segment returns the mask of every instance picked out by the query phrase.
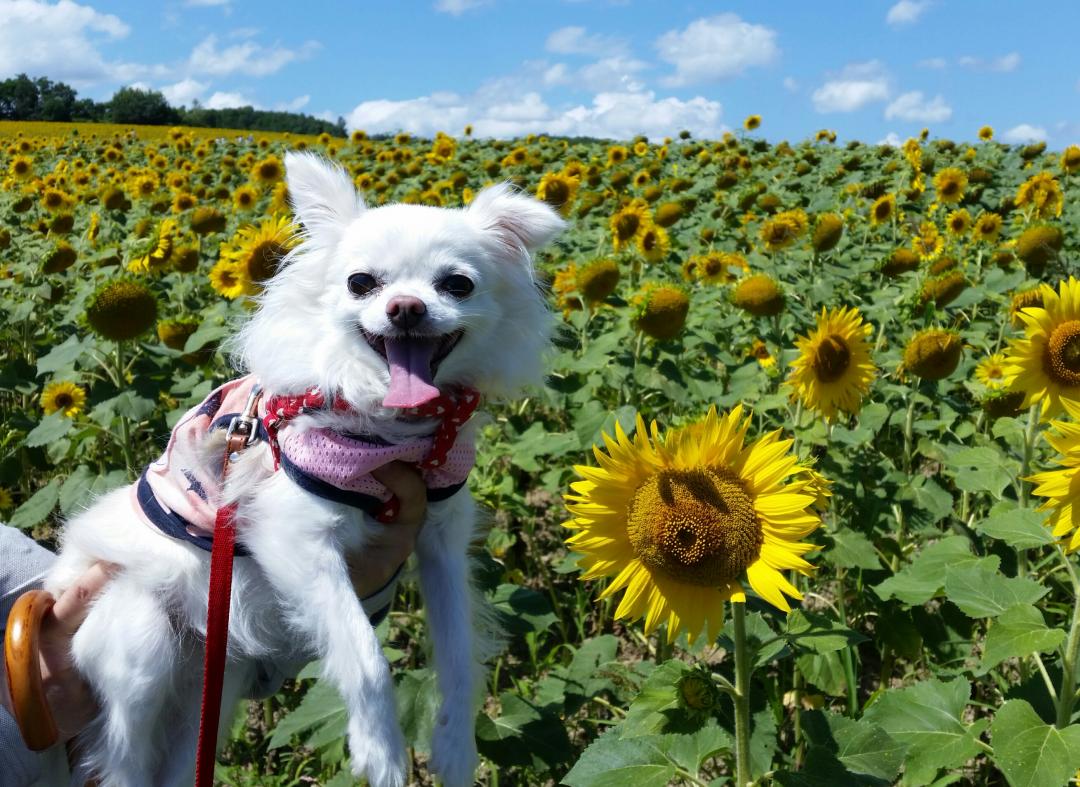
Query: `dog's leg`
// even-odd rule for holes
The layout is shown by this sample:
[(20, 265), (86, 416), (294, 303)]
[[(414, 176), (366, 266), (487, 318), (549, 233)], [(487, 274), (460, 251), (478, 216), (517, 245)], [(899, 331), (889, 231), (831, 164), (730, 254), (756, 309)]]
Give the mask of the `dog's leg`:
[(122, 573), (111, 580), (95, 601), (89, 615), (72, 639), (72, 653), (75, 666), (94, 688), (102, 703), (102, 712), (89, 729), (87, 752), (86, 768), (99, 775), (101, 787), (144, 787), (152, 782), (165, 734), (162, 724), (162, 709), (172, 700), (178, 644), (168, 613), (156, 596)]
[(445, 787), (466, 787), (473, 784), (478, 761), (475, 739), (475, 720), (474, 691), (479, 670), (474, 651), (474, 625), (470, 606), (471, 596), (468, 573), (467, 543), (472, 530), (474, 506), (467, 494), (454, 508), (452, 522), (430, 522), (421, 531), (417, 545), (421, 586), (424, 598), (427, 625), (433, 641), (435, 662), (442, 704), (433, 733), (431, 769), (440, 776)]
[(377, 637), (356, 596), (334, 528), (338, 520), (327, 506), (295, 491), (291, 486), (260, 497), (249, 513), (252, 524), (244, 539), (276, 593), (292, 627), (323, 660), (323, 674), (339, 691), (349, 712), (348, 734), (354, 774), (366, 776), (372, 787), (401, 787), (405, 781), (405, 745), (398, 721), (391, 677)]

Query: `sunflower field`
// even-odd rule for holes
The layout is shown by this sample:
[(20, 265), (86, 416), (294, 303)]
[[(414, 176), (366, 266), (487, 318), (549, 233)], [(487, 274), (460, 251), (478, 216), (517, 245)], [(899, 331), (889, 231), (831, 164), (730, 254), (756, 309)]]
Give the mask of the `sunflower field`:
[[(455, 137), (336, 138), (66, 125), (0, 126), (0, 517), (52, 546), (61, 520), (156, 458), (176, 418), (232, 374), (219, 346), (246, 314), (294, 240), (281, 158), (290, 147), (315, 150), (343, 164), (368, 201), (462, 206), (487, 184), (507, 180), (561, 210), (570, 229), (537, 260), (559, 322), (545, 386), (523, 401), (491, 404), (470, 486), (491, 517), (474, 557), (476, 582), (507, 638), (490, 663), (477, 729), (482, 785), (691, 785), (1066, 785), (1080, 769), (1080, 574), (1080, 310), (1080, 150), (999, 145), (986, 127), (973, 145), (921, 135), (898, 147), (838, 143), (830, 131), (794, 145), (756, 137), (762, 118), (750, 116), (743, 131), (719, 139), (610, 142), (539, 137), (500, 141)], [(217, 770), (229, 785), (354, 784), (345, 763), (343, 707), (311, 666), (273, 698), (245, 704)], [(438, 698), (425, 649), (423, 606), (414, 583), (404, 581), (394, 610), (378, 629), (392, 666), (416, 784), (431, 784), (425, 765)]]

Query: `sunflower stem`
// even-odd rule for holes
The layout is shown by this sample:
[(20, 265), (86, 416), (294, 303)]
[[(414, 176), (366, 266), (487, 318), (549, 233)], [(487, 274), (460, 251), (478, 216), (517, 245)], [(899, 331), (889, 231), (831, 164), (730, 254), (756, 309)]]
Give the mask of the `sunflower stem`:
[[(126, 415), (120, 415), (120, 447), (126, 470), (130, 477), (135, 464), (130, 445), (130, 421)], [(115, 372), (118, 388), (122, 388), (126, 380), (124, 373), (125, 362), (123, 349), (123, 342), (117, 341), (116, 345), (115, 362)]]
[[(858, 692), (854, 666), (854, 657), (851, 646), (846, 646), (842, 652), (848, 698), (847, 709), (849, 717), (856, 718), (858, 707)], [(845, 584), (846, 572), (838, 570), (838, 578), (837, 606), (841, 624), (845, 627), (848, 627), (844, 582)]]
[(909, 398), (908, 406), (905, 419), (903, 437), (904, 441), (903, 448), (903, 465), (905, 473), (910, 474), (912, 470), (913, 444), (913, 429), (915, 410), (915, 392), (912, 392)]
[(1057, 703), (1056, 726), (1060, 729), (1068, 726), (1071, 720), (1075, 701), (1077, 657), (1080, 650), (1080, 603), (1076, 603), (1080, 596), (1080, 583), (1068, 555), (1059, 548), (1058, 552), (1065, 565), (1072, 582), (1074, 599), (1072, 620), (1061, 664), (1062, 670), (1061, 689), (1058, 693)]
[(749, 684), (750, 674), (749, 655), (747, 647), (745, 624), (745, 603), (733, 602), (733, 627), (735, 651), (735, 662), (736, 692), (733, 698), (735, 714), (737, 787), (744, 787), (751, 782), (750, 748)]
[(1028, 507), (1030, 495), (1030, 483), (1025, 480), (1029, 474), (1035, 441), (1037, 437), (1039, 424), (1039, 413), (1040, 405), (1036, 404), (1029, 409), (1027, 427), (1025, 431), (1022, 458), (1022, 462), (1020, 482), (1021, 486), (1020, 507)]

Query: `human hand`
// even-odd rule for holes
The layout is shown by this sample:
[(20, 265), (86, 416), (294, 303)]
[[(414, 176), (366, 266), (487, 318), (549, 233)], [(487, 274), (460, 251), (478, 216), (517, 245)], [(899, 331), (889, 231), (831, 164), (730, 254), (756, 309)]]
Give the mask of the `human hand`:
[(386, 585), (413, 551), (419, 531), (427, 513), (427, 488), (419, 472), (414, 466), (396, 460), (373, 471), (372, 475), (398, 498), (401, 508), (392, 523), (379, 523), (380, 531), (360, 552), (347, 556), (350, 575), (358, 597), (363, 598), (370, 596)]
[[(42, 617), (38, 643), (39, 664), (45, 698), (58, 730), (60, 742), (66, 742), (80, 732), (97, 715), (98, 707), (89, 687), (76, 670), (71, 660), (71, 639), (88, 614), (93, 600), (111, 577), (115, 567), (101, 562), (92, 566), (58, 598), (51, 609)], [(11, 708), (6, 673), (0, 681), (0, 703), (10, 712)], [(0, 673), (4, 672), (4, 660), (0, 658)]]

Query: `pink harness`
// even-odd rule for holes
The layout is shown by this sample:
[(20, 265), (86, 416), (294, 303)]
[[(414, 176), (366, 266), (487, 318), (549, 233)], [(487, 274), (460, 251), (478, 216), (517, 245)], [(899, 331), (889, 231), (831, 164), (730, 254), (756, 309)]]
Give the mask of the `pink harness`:
[[(476, 459), (473, 441), (455, 439), (479, 403), (479, 393), (468, 389), (445, 394), (408, 413), (441, 418), (435, 434), (391, 445), (375, 439), (343, 434), (327, 429), (295, 429), (291, 421), (300, 415), (328, 407), (326, 400), (316, 389), (299, 396), (277, 396), (261, 401), (256, 435), (272, 449), (259, 452), (266, 477), (280, 467), (293, 481), (312, 494), (360, 508), (382, 520), (393, 520), (398, 504), (389, 490), (372, 476), (371, 471), (396, 459), (417, 465), (428, 488), (428, 500), (447, 499), (464, 485)], [(257, 381), (250, 375), (228, 382), (212, 392), (202, 403), (188, 411), (173, 428), (167, 448), (159, 459), (148, 466), (133, 489), (133, 504), (144, 519), (165, 533), (210, 550), (220, 495), (221, 467), (210, 464), (202, 443), (213, 430), (227, 427), (235, 416), (242, 413)], [(336, 399), (329, 406), (340, 410), (348, 407)]]

